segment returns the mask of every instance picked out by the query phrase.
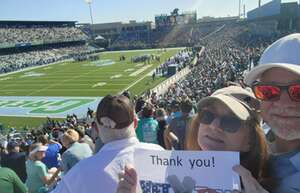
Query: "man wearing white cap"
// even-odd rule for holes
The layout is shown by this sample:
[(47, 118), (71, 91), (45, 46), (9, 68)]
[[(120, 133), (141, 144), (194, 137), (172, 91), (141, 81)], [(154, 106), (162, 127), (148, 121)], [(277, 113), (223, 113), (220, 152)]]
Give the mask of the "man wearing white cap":
[(100, 150), (97, 154), (78, 163), (64, 177), (53, 193), (115, 193), (117, 190), (118, 176), (124, 169), (126, 164), (133, 164), (133, 153), (135, 148), (151, 149), (156, 150), (162, 150), (163, 148), (154, 144), (148, 144), (139, 142), (135, 133), (136, 119), (133, 105), (127, 97), (123, 96), (109, 96), (104, 97), (98, 106), (96, 116), (99, 132), (99, 136), (105, 145)]
[(265, 50), (259, 62), (259, 65), (250, 71), (245, 78), (245, 83), (251, 86), (257, 98), (261, 100), (261, 107), (263, 119), (270, 127), (275, 136), (274, 142), (271, 146), (272, 154), (270, 161), (271, 175), (277, 181), (277, 185), (273, 193), (300, 193), (300, 33), (289, 35), (278, 40)]

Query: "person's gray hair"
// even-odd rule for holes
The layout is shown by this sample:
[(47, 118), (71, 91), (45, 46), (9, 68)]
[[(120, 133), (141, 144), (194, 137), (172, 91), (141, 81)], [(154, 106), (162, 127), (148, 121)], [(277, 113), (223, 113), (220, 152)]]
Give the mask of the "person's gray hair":
[(114, 141), (128, 138), (133, 137), (137, 136), (136, 135), (134, 126), (134, 122), (132, 122), (129, 126), (122, 129), (115, 129), (104, 127), (101, 126), (97, 123), (99, 130), (99, 136), (104, 144)]

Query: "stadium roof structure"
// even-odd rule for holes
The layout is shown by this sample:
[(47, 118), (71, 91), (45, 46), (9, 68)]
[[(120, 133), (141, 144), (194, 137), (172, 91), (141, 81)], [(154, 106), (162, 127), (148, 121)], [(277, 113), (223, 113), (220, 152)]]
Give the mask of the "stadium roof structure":
[(0, 20), (0, 25), (48, 25), (46, 24), (55, 25), (76, 25), (74, 24), (78, 21), (30, 21), (14, 20)]

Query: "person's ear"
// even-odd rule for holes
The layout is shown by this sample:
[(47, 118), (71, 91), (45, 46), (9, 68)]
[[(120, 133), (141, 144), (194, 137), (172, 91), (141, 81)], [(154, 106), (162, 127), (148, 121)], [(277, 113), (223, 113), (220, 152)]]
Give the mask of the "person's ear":
[(138, 120), (137, 116), (135, 116), (133, 121), (134, 123), (134, 128), (136, 129), (138, 126)]
[(97, 134), (98, 136), (100, 132), (98, 121), (97, 120), (95, 126), (95, 130)]

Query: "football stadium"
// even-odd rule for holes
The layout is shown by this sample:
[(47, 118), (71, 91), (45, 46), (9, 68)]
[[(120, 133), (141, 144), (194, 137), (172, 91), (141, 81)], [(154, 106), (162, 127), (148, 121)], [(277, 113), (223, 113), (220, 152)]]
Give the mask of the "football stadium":
[[(31, 126), (30, 121), (40, 117), (63, 118), (68, 114), (59, 115), (53, 114), (31, 114), (26, 111), (22, 110), (22, 106), (32, 108), (28, 106), (37, 107), (44, 107), (51, 103), (52, 97), (61, 97), (59, 101), (71, 99), (69, 97), (85, 100), (90, 100), (85, 97), (95, 97), (92, 99), (99, 99), (108, 94), (114, 94), (121, 93), (126, 90), (130, 91), (132, 94), (139, 95), (166, 79), (163, 75), (152, 80), (152, 72), (161, 65), (158, 60), (140, 61), (133, 62), (133, 58), (138, 58), (142, 56), (151, 57), (156, 57), (164, 61), (175, 55), (185, 48), (170, 48), (168, 49), (134, 50), (133, 51), (117, 52), (115, 51), (111, 52), (107, 51), (93, 54), (93, 61), (86, 60), (80, 61), (67, 61), (27, 68), (16, 73), (6, 73), (1, 75), (2, 99), (2, 116), (9, 116), (12, 118), (2, 118), (3, 122), (10, 124), (9, 120), (19, 120), (16, 117), (32, 117), (27, 119), (29, 127)], [(85, 116), (88, 108), (79, 108), (81, 116)], [(24, 125), (24, 120), (21, 119), (19, 124)], [(71, 108), (67, 110), (71, 113), (75, 109)], [(121, 61), (120, 57), (125, 57)], [(39, 98), (31, 98), (33, 97), (41, 97)], [(95, 105), (90, 107), (95, 108)]]
[(160, 192), (197, 193), (300, 193), (299, 179), (300, 153), (300, 98), (300, 3), (295, 0), (239, 0), (221, 1), (192, 0), (188, 1), (172, 0), (155, 0), (151, 1), (127, 0), (117, 2), (97, 0), (75, 0), (71, 2), (56, 0), (34, 1), (5, 0), (0, 4), (0, 193), (155, 193)]

